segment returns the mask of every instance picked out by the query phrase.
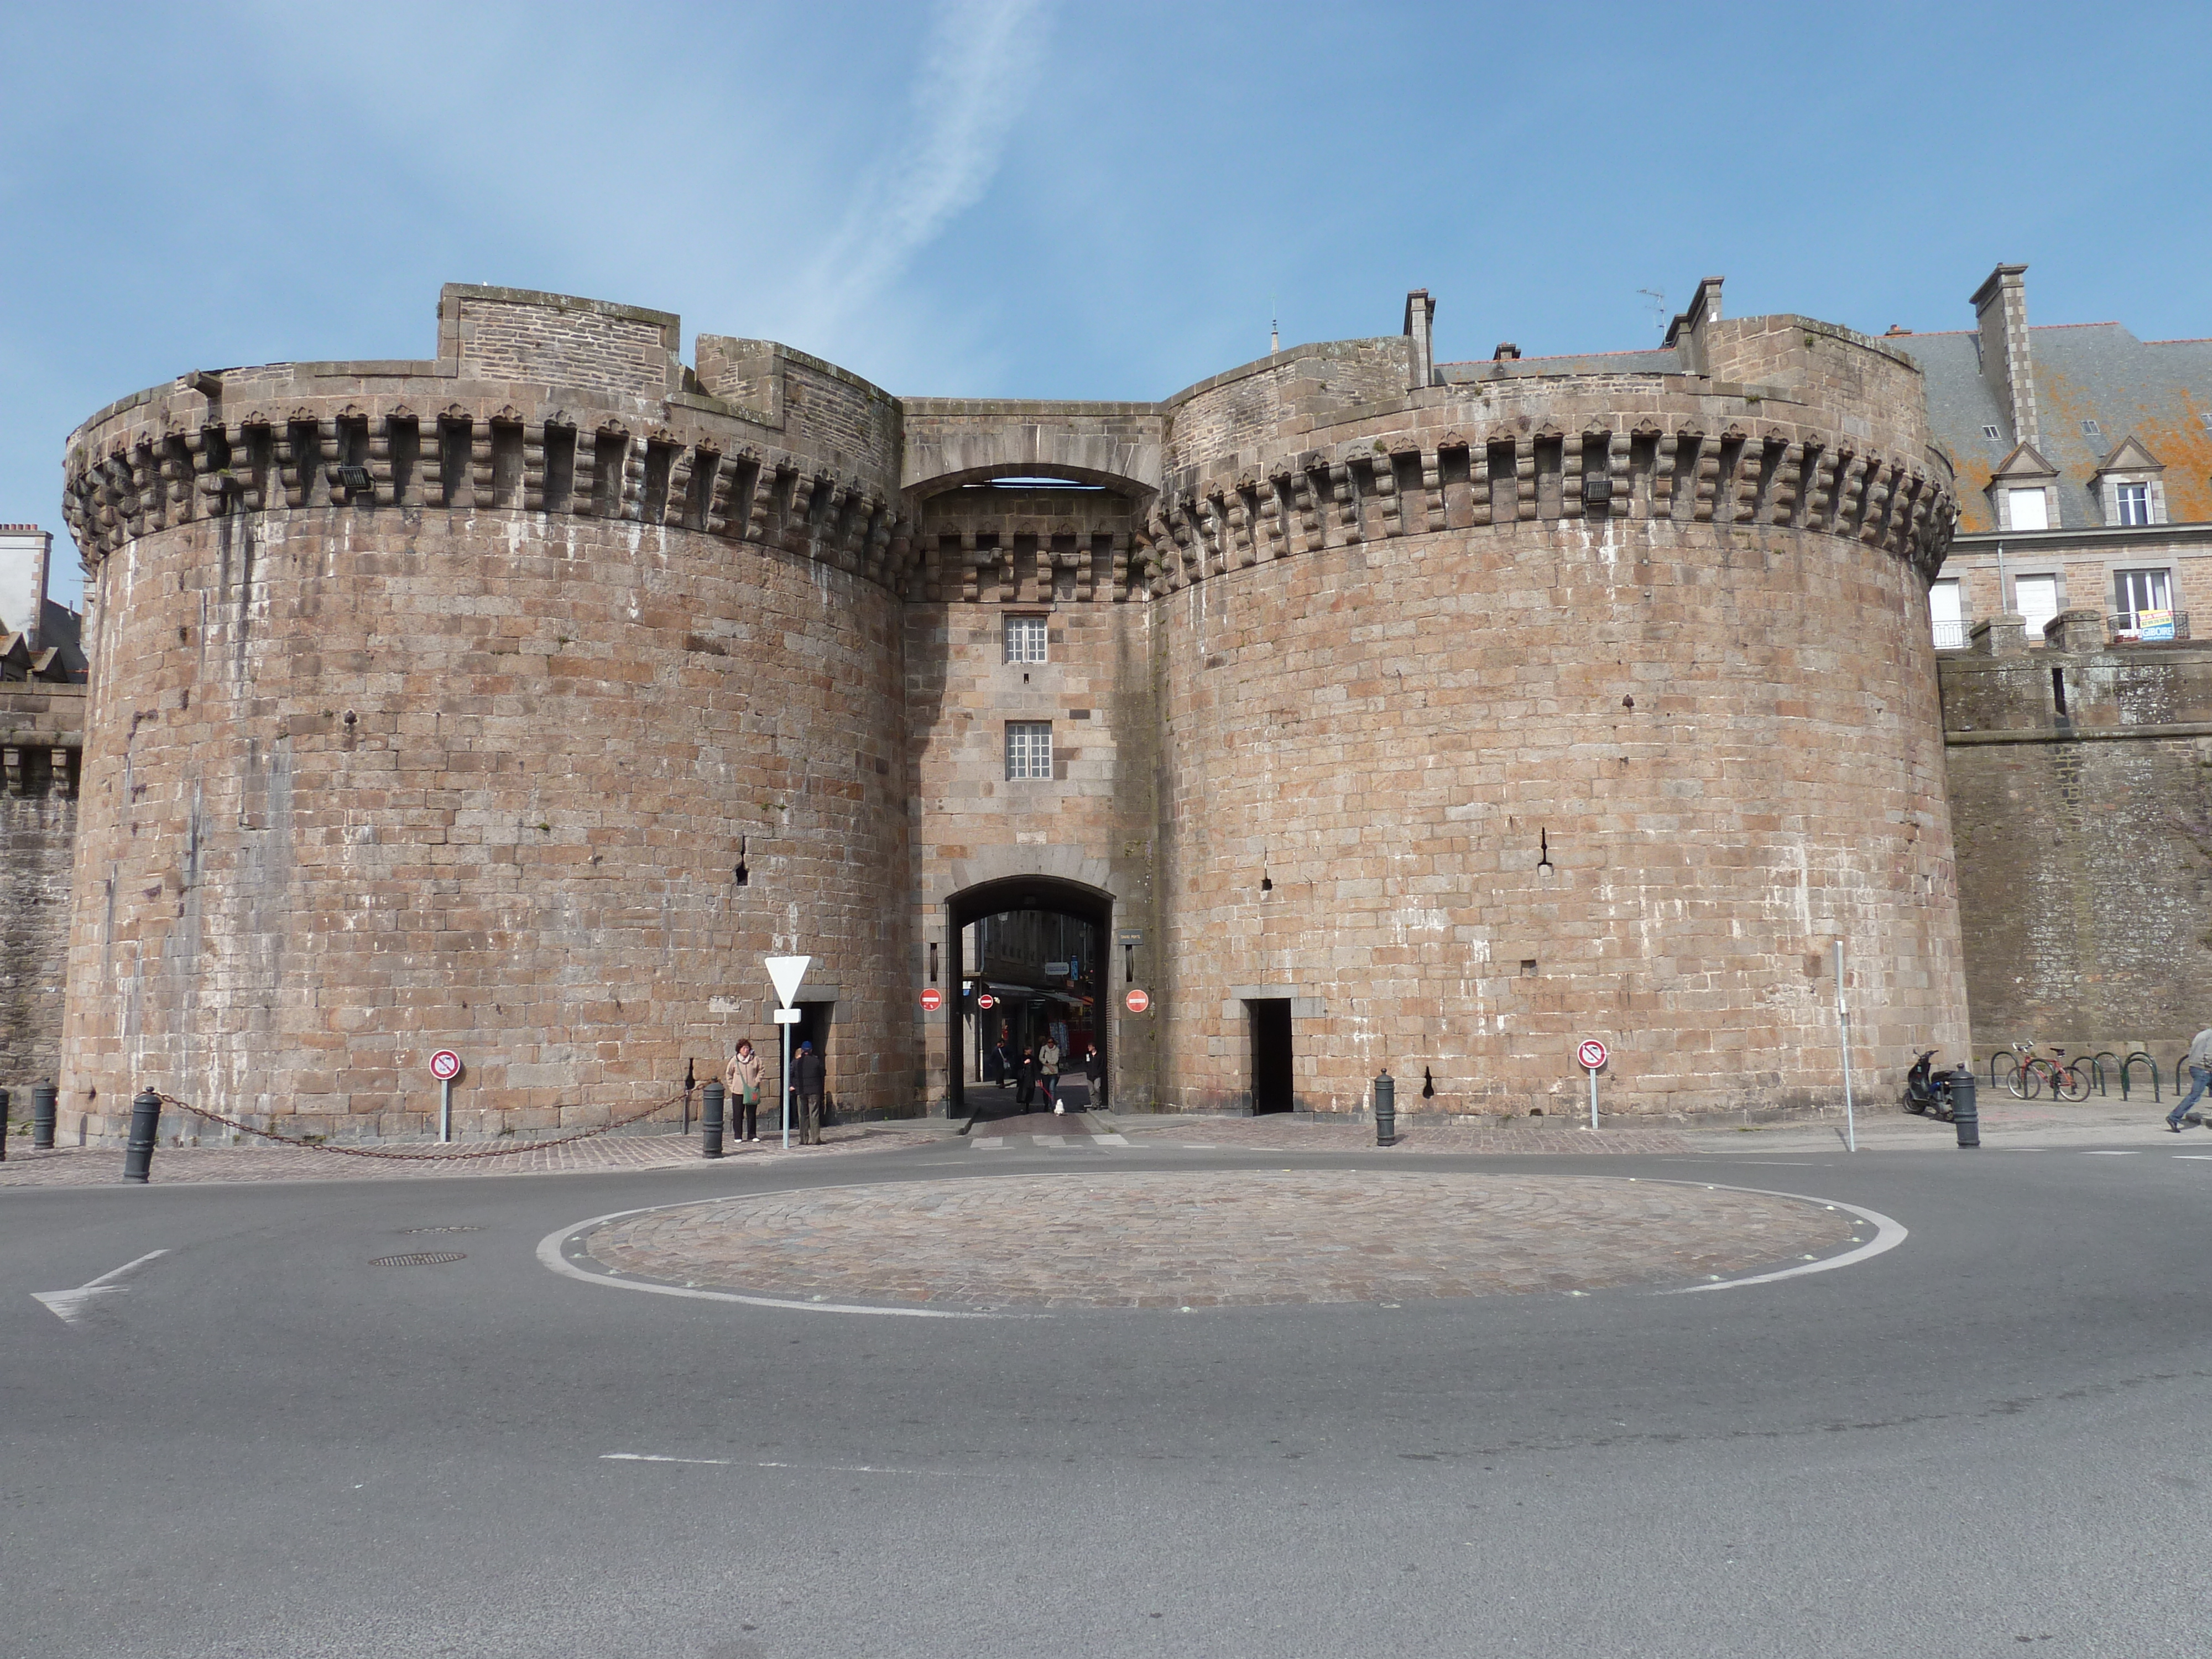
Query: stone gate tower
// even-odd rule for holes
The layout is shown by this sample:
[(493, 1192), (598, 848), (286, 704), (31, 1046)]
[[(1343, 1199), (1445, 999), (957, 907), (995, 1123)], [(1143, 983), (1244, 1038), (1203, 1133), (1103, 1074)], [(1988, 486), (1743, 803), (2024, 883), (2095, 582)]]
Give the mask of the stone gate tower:
[[(442, 1045), (467, 1055), (463, 1130), (580, 1126), (642, 1105), (744, 1032), (767, 1038), (764, 953), (813, 953), (810, 992), (836, 1021), (832, 1085), (849, 1109), (924, 1110), (960, 1070), (958, 1006), (925, 1016), (915, 993), (951, 965), (963, 921), (1024, 902), (1070, 910), (1130, 938), (1099, 986), (1119, 1104), (1235, 1108), (1252, 1100), (1255, 1032), (1285, 1030), (1298, 1105), (1354, 1111), (1386, 1063), (1407, 1105), (1471, 1114), (1571, 1104), (1576, 1037), (1612, 1042), (1613, 1109), (1660, 1113), (1827, 1099), (1837, 1085), (1829, 945), (1848, 941), (1862, 1067), (1900, 1070), (1911, 1047), (1963, 1042), (1966, 1024), (1926, 588), (1954, 521), (1948, 464), (1928, 445), (1917, 368), (1885, 344), (1796, 316), (1724, 322), (1712, 281), (1656, 352), (1437, 365), (1426, 294), (1410, 296), (1401, 335), (1285, 349), (1154, 404), (899, 399), (782, 345), (702, 335), (687, 368), (672, 315), (514, 290), (448, 287), (434, 362), (299, 364), (192, 374), (106, 409), (71, 437), (64, 506), (88, 562), (97, 646), (74, 900), (64, 1108), (101, 1136), (146, 1080), (245, 1116), (345, 1135), (418, 1131), (433, 1103), (420, 1067)], [(1121, 1011), (1132, 974), (1154, 998), (1142, 1017)]]

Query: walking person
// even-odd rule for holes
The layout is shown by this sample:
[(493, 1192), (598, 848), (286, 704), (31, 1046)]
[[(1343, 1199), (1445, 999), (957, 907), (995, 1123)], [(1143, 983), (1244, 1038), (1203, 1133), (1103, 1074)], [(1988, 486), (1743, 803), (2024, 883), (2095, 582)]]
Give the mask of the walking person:
[(1095, 1043), (1089, 1046), (1083, 1062), (1083, 1067), (1087, 1086), (1087, 1109), (1092, 1110), (1103, 1109), (1103, 1064)]
[(2166, 1118), (2167, 1128), (2180, 1133), (2184, 1121), (2202, 1121), (2193, 1109), (2212, 1083), (2212, 1026), (2198, 1031), (2187, 1053), (2185, 1062), (2193, 1083), (2188, 1093)]
[(1032, 1104), (1038, 1077), (1037, 1061), (1034, 1050), (1024, 1048), (1017, 1068), (1017, 1107), (1022, 1112), (1026, 1113)]
[(824, 1060), (810, 1040), (801, 1043), (794, 1062), (794, 1078), (798, 1095), (801, 1146), (817, 1146), (821, 1144), (821, 1120), (826, 1069)]
[(1065, 1115), (1065, 1106), (1059, 1097), (1059, 1084), (1061, 1065), (1061, 1050), (1048, 1034), (1038, 1054), (1038, 1067), (1043, 1081), (1045, 1095), (1051, 1103), (1054, 1115)]
[(738, 1142), (757, 1141), (757, 1109), (763, 1076), (762, 1064), (749, 1038), (741, 1038), (726, 1069), (726, 1091), (730, 1102), (734, 1137)]

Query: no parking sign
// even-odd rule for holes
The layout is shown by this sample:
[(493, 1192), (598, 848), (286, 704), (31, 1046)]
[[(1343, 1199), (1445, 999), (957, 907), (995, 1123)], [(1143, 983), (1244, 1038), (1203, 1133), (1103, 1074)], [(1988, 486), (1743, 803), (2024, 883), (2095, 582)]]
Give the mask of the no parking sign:
[(1602, 1041), (1592, 1039), (1584, 1041), (1579, 1045), (1578, 1060), (1583, 1066), (1593, 1071), (1601, 1068), (1607, 1062), (1608, 1056), (1607, 1048)]

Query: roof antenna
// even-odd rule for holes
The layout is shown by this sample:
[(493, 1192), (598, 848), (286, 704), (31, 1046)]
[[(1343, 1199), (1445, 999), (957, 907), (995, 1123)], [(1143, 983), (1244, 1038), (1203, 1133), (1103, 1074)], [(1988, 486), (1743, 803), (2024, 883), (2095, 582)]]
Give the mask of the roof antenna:
[(1279, 308), (1275, 296), (1271, 295), (1271, 339), (1270, 356), (1279, 353)]
[(1655, 329), (1663, 331), (1668, 321), (1667, 307), (1663, 291), (1651, 289), (1638, 289), (1637, 292), (1650, 300)]

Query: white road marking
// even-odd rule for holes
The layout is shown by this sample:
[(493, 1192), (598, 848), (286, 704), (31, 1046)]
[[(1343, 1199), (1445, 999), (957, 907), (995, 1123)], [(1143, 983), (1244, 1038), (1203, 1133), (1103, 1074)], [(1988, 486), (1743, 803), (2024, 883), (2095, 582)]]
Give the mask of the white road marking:
[[(562, 1247), (568, 1239), (606, 1223), (659, 1210), (688, 1207), (715, 1200), (696, 1200), (613, 1212), (555, 1231), (540, 1242), (535, 1252), (542, 1265), (558, 1273), (588, 1283), (662, 1295), (803, 1312), (959, 1320), (1035, 1316), (927, 1308), (885, 1307), (792, 1300), (684, 1286), (649, 1283), (625, 1277), (618, 1279), (582, 1269), (564, 1258)], [(747, 1198), (774, 1196), (772, 1193), (738, 1194)], [(817, 1188), (786, 1190), (817, 1192), (836, 1189)]]
[[(1723, 1189), (1761, 1195), (1776, 1196), (1817, 1204), (1856, 1215), (1876, 1227), (1875, 1237), (1859, 1248), (1839, 1255), (1766, 1273), (1734, 1279), (1674, 1288), (1656, 1292), (1661, 1295), (1694, 1293), (1765, 1284), (1854, 1265), (1895, 1248), (1909, 1237), (1908, 1230), (1895, 1220), (1877, 1212), (1845, 1203), (1796, 1194), (1731, 1187)], [(1705, 1183), (1670, 1182), (1687, 1186)]]
[(1004, 1137), (977, 1138), (971, 1144), (976, 1150), (1001, 1150), (1006, 1144)]
[(1129, 1144), (1125, 1136), (1117, 1133), (1099, 1133), (1091, 1137), (1096, 1142), (1101, 1145), (1126, 1146)]
[(2131, 1156), (2139, 1155), (2138, 1150), (2096, 1150), (2082, 1152), (2081, 1156)]
[(31, 1294), (68, 1324), (76, 1324), (89, 1303), (100, 1296), (124, 1293), (128, 1287), (115, 1282), (140, 1266), (168, 1252), (166, 1248), (151, 1251), (75, 1289), (58, 1291)]
[(2184, 1161), (2212, 1161), (2212, 1154), (2192, 1155), (2189, 1154), (2174, 1154), (2173, 1158)]
[(678, 1457), (672, 1455), (617, 1452), (600, 1455), (600, 1461), (616, 1461), (728, 1467), (732, 1465), (733, 1460)]

